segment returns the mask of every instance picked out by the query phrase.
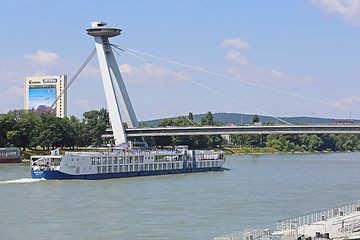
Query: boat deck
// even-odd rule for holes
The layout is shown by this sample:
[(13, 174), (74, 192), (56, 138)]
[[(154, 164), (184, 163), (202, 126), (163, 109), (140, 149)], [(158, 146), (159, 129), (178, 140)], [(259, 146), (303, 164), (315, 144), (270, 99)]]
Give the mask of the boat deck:
[(235, 239), (248, 240), (253, 240), (257, 239), (262, 240), (285, 240), (310, 239), (333, 239), (337, 240), (348, 239), (360, 239), (360, 202), (357, 204), (350, 204), (337, 207), (299, 216), (278, 221), (277, 224), (277, 230), (272, 233), (267, 229), (242, 231), (214, 238), (217, 240), (231, 240)]

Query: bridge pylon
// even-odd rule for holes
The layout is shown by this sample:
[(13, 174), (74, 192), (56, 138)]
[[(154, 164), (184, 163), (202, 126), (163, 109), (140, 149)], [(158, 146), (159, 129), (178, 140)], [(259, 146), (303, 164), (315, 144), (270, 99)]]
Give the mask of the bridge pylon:
[[(122, 29), (111, 27), (107, 27), (105, 22), (91, 22), (92, 27), (87, 29), (87, 34), (93, 36), (95, 40), (95, 44), (100, 67), (101, 74), (105, 92), (109, 113), (116, 146), (125, 144), (130, 146), (135, 144), (129, 144), (121, 116), (120, 109), (121, 109), (129, 128), (138, 128), (139, 126), (136, 116), (129, 97), (122, 77), (110, 44), (109, 38), (120, 35)], [(141, 137), (134, 140), (134, 141), (138, 147), (147, 147), (147, 143), (145, 142), (143, 137)]]

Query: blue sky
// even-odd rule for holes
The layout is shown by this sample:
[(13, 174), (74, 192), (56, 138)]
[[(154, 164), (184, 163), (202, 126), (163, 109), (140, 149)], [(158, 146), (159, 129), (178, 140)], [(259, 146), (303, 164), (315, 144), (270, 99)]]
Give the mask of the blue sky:
[[(115, 44), (234, 78), (228, 79), (193, 70), (138, 54), (153, 64), (147, 63), (124, 52), (117, 59), (137, 116), (140, 121), (164, 117), (184, 115), (189, 113), (228, 112), (281, 116), (309, 116), (360, 119), (360, 76), (358, 72), (360, 64), (360, 1), (348, 0), (240, 1), (236, 0), (220, 1), (159, 1), (128, 1), (44, 0), (34, 1), (0, 0), (0, 19), (2, 23), (2, 32), (0, 40), (0, 113), (24, 107), (24, 76), (66, 74), (70, 79), (94, 47), (93, 38), (87, 35), (85, 29), (90, 27), (90, 21), (106, 21), (107, 25), (122, 28), (122, 35), (110, 40)], [(107, 106), (96, 56), (80, 75), (68, 91), (68, 115), (81, 116), (83, 112)], [(203, 85), (215, 90), (217, 94), (192, 82)]]

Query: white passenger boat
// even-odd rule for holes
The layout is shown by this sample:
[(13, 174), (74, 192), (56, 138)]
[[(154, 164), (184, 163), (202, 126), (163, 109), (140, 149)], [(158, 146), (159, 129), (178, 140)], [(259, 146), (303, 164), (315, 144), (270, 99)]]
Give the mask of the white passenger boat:
[(117, 178), (141, 176), (202, 172), (223, 170), (224, 156), (222, 152), (216, 152), (212, 150), (192, 150), (190, 151), (185, 148), (178, 148), (174, 150), (116, 150), (109, 152), (68, 152), (64, 155), (34, 156), (31, 157), (31, 174), (33, 178), (42, 178), (50, 180), (77, 179), (98, 179)]

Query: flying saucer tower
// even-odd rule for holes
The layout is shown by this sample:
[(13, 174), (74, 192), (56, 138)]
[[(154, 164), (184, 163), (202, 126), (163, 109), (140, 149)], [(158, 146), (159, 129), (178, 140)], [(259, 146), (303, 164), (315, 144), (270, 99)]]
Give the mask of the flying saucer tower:
[[(120, 35), (121, 29), (111, 27), (107, 27), (105, 22), (92, 22), (92, 28), (87, 29), (87, 34), (88, 34), (94, 37), (103, 83), (111, 122), (116, 146), (117, 145), (127, 144), (128, 140), (126, 135), (121, 116), (120, 109), (121, 109), (129, 128), (137, 128), (139, 125), (128, 94), (115, 58), (108, 38)], [(136, 144), (136, 146), (148, 146), (142, 137)]]

